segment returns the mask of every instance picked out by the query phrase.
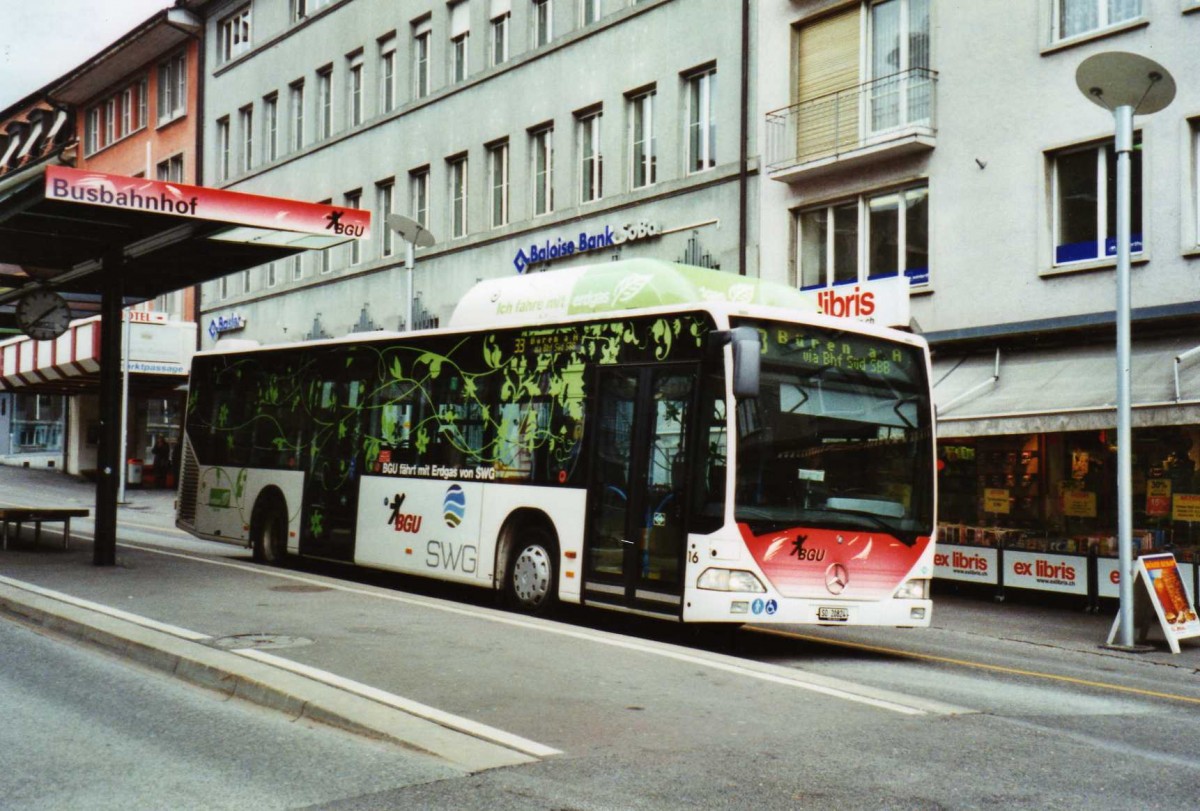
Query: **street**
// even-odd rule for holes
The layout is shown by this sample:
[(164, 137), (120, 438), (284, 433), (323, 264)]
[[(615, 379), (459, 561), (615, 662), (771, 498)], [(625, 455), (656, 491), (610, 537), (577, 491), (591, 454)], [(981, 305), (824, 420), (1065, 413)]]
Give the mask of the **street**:
[[(53, 656), (77, 658), (83, 685), (110, 685), (120, 695), (137, 696), (151, 684), (172, 694), (124, 710), (111, 693), (44, 679), (29, 699), (28, 676), (6, 689), (5, 705), (21, 704), (22, 724), (5, 727), (5, 749), (22, 753), (21, 766), (0, 777), (8, 808), (78, 807), (58, 774), (105, 774), (105, 763), (116, 764), (105, 779), (138, 801), (124, 807), (266, 807), (514, 809), (833, 808), (1194, 808), (1200, 647), (1186, 643), (1182, 653), (1121, 654), (1099, 648), (1112, 617), (1017, 600), (1001, 605), (970, 596), (941, 595), (928, 630), (777, 627), (716, 634), (594, 610), (565, 607), (549, 622), (498, 611), (487, 592), (308, 562), (281, 569), (254, 565), (244, 549), (189, 540), (170, 527), (169, 494), (138, 494), (123, 513), (117, 568), (92, 567), (85, 521), (70, 552), (24, 539), (0, 560), (0, 576), (218, 639), (248, 633), (302, 641), (257, 653), (260, 658), (374, 688), (443, 714), (449, 726), (484, 725), (482, 734), (551, 752), (526, 765), (442, 775), (397, 746), (366, 741), (185, 687), (72, 643), (56, 643), (5, 623), (4, 647), (34, 635), (36, 652), (5, 653), (7, 686), (21, 673), (68, 672)], [(184, 739), (236, 738), (237, 746), (206, 757), (146, 758), (137, 747), (164, 722)], [(287, 746), (228, 731), (249, 716)], [(230, 793), (193, 794), (210, 767)], [(236, 714), (242, 720), (205, 720), (196, 704)], [(87, 746), (59, 744), (58, 735), (77, 741), (105, 741), (104, 758)], [(241, 784), (228, 775), (259, 772), (276, 782)], [(338, 753), (305, 760), (318, 745)], [(128, 714), (138, 726), (113, 723)]]

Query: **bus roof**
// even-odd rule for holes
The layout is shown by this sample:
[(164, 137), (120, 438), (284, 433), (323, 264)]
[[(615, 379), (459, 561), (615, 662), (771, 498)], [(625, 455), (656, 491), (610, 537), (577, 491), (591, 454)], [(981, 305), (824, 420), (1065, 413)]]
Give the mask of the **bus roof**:
[(698, 303), (759, 304), (815, 313), (816, 307), (795, 289), (783, 284), (749, 278), (730, 273), (653, 259), (631, 259), (481, 281), (463, 296), (448, 322), (451, 329), (465, 329), (483, 326), (556, 321), (570, 316)]

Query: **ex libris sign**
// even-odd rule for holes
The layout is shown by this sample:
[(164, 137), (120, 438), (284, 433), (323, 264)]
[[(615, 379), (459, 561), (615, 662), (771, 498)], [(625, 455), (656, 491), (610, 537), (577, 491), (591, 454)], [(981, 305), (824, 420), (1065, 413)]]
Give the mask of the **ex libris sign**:
[(345, 238), (370, 239), (370, 212), (366, 211), (176, 183), (121, 176), (57, 166), (46, 168), (45, 195), (47, 199), (101, 206), (145, 213), (157, 213), (227, 223), (231, 225), (303, 233), (341, 236)]

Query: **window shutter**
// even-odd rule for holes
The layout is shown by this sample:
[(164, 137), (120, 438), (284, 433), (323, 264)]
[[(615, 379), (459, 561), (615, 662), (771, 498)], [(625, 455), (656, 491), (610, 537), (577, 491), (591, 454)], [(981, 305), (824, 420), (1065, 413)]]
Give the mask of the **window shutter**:
[(860, 82), (860, 9), (856, 6), (845, 11), (822, 18), (800, 28), (797, 45), (795, 100), (801, 104), (796, 119), (797, 156), (804, 162), (840, 152), (858, 143), (858, 86)]

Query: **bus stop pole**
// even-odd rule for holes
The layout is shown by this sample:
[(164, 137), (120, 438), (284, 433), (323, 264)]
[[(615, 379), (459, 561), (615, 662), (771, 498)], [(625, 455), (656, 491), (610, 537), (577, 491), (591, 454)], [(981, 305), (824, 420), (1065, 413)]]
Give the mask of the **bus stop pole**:
[(103, 284), (101, 302), (100, 390), (99, 403), (100, 428), (98, 440), (97, 477), (93, 563), (98, 566), (115, 566), (118, 485), (122, 452), (120, 445), (121, 375), (120, 369), (123, 297), (123, 254), (114, 251), (103, 258)]

